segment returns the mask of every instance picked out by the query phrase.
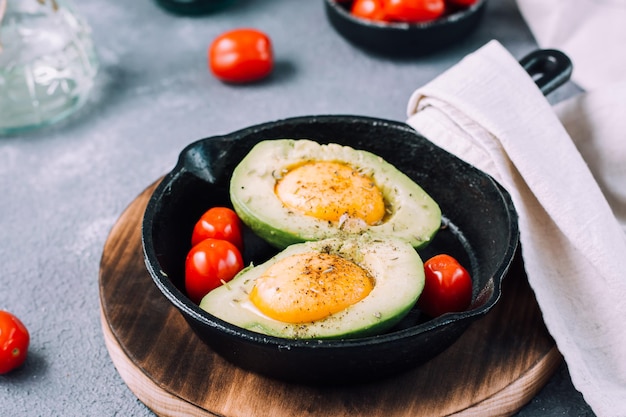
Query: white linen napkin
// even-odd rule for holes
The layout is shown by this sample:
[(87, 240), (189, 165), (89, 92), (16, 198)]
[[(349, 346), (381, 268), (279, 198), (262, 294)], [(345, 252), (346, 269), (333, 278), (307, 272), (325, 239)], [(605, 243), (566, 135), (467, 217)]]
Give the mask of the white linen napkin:
[(626, 77), (623, 81), (602, 87), (588, 93), (570, 99), (556, 105), (554, 109), (585, 161), (626, 234)]
[[(529, 281), (535, 293), (547, 327), (567, 363), (574, 384), (598, 416), (626, 416), (626, 236), (588, 166), (551, 106), (522, 67), (497, 41), (491, 41), (434, 80), (413, 92), (408, 104), (408, 123), (432, 142), (491, 175), (508, 190), (518, 211), (522, 254)], [(620, 183), (604, 184), (621, 190), (611, 198), (622, 207), (614, 211), (623, 213), (626, 177), (623, 169), (626, 140), (612, 143), (621, 151), (607, 150), (600, 153), (597, 162), (598, 172), (602, 171), (606, 154), (616, 159), (611, 168), (623, 176)], [(596, 152), (595, 146), (605, 146), (593, 136), (593, 140), (581, 139), (578, 146), (589, 149), (587, 155)], [(581, 106), (572, 102), (561, 109), (565, 116)], [(594, 97), (582, 105), (594, 106)], [(582, 138), (589, 137), (584, 131), (578, 130)]]
[(626, 0), (517, 0), (518, 7), (540, 47), (559, 49), (566, 53), (574, 63), (573, 80), (587, 90), (593, 89), (626, 79)]

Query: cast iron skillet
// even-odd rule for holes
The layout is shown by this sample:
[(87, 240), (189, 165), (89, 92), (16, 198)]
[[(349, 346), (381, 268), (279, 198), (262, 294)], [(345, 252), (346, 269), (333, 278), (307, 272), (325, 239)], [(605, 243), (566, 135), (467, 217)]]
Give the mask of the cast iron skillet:
[[(290, 118), (253, 126), (225, 135), (203, 139), (189, 145), (181, 153), (176, 167), (165, 176), (152, 195), (145, 212), (142, 228), (143, 247), (147, 268), (156, 285), (170, 302), (179, 310), (195, 333), (217, 353), (242, 368), (280, 379), (308, 383), (365, 381), (395, 374), (429, 360), (452, 344), (473, 321), (487, 313), (499, 299), (501, 285), (518, 246), (517, 215), (509, 194), (489, 176), (439, 148), (404, 123), (360, 116), (327, 115)], [(469, 310), (432, 319), (415, 309), (392, 331), (379, 336), (347, 340), (292, 340), (262, 335), (233, 326), (203, 311), (186, 297), (184, 291), (184, 263), (194, 223), (209, 206), (230, 206), (228, 191), (230, 176), (235, 166), (257, 142), (274, 138), (311, 138), (322, 143), (334, 142), (373, 152), (390, 162), (417, 182), (440, 204), (443, 215), (443, 226), (432, 243), (420, 253), (424, 259), (440, 252), (447, 252), (459, 259), (470, 271), (474, 281), (473, 300)], [(571, 66), (567, 57), (557, 51), (538, 51), (522, 61), (544, 92), (549, 92), (568, 79)], [(275, 253), (274, 249), (246, 229), (244, 258), (259, 264)]]
[(349, 11), (350, 3), (342, 2), (335, 0), (324, 0), (326, 15), (333, 28), (342, 36), (356, 46), (377, 54), (396, 56), (419, 56), (439, 51), (461, 41), (472, 33), (478, 26), (482, 20), (485, 13), (487, 0), (478, 0), (471, 6), (452, 10), (436, 20), (419, 23), (391, 22), (377, 22), (355, 17)]

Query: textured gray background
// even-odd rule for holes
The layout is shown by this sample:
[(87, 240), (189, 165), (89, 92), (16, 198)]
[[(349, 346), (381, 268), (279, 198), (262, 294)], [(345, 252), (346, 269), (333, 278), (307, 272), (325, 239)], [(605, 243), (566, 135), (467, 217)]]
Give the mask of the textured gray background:
[[(76, 0), (77, 9), (91, 25), (102, 65), (95, 91), (88, 105), (73, 118), (51, 128), (19, 136), (0, 138), (0, 307), (18, 315), (30, 329), (32, 342), (26, 366), (0, 378), (0, 416), (146, 416), (152, 414), (127, 388), (110, 361), (100, 328), (98, 283), (99, 261), (108, 232), (126, 206), (148, 185), (173, 167), (180, 150), (190, 142), (203, 137), (226, 133), (249, 125), (292, 116), (316, 114), (357, 114), (405, 121), (405, 106), (412, 91), (491, 39), (499, 39), (517, 58), (537, 48), (513, 0), (491, 0), (481, 29), (455, 47), (422, 59), (393, 60), (372, 56), (348, 44), (328, 25), (321, 0), (239, 0), (221, 13), (198, 18), (173, 17), (149, 0)], [(253, 26), (268, 32), (274, 43), (277, 66), (271, 78), (260, 84), (228, 87), (214, 79), (207, 70), (206, 50), (212, 39), (223, 31), (240, 26)], [(520, 412), (520, 416), (593, 415), (578, 392), (574, 390), (564, 365), (541, 393)], [(571, 82), (550, 97), (554, 103), (578, 91)]]

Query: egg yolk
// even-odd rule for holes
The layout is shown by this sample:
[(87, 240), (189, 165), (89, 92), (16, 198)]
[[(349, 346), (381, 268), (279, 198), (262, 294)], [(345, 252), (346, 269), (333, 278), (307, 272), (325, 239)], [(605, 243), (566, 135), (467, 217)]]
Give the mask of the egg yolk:
[(328, 161), (315, 161), (305, 163), (287, 171), (277, 183), (275, 188), (275, 192), (279, 199), (288, 207), (319, 219), (334, 222), (339, 222), (345, 216), (362, 220), (369, 225), (374, 225), (381, 221), (385, 214), (385, 203), (382, 193), (371, 177), (367, 176), (345, 163)]
[(291, 255), (275, 263), (257, 279), (249, 297), (251, 301), (262, 313), (276, 320), (288, 323), (304, 323), (319, 320), (341, 311), (366, 297), (372, 290), (374, 283), (368, 272), (356, 264), (337, 255), (314, 252)]

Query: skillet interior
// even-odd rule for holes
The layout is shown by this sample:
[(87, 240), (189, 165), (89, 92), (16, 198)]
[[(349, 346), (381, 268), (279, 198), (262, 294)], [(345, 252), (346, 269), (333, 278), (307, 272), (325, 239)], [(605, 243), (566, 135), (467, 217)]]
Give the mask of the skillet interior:
[[(357, 116), (310, 116), (282, 120), (251, 127), (223, 136), (207, 138), (191, 144), (182, 151), (177, 165), (163, 180), (154, 193), (146, 209), (142, 233), (146, 265), (154, 281), (164, 294), (180, 311), (196, 334), (222, 356), (243, 368), (281, 379), (302, 382), (340, 382), (361, 381), (391, 375), (424, 362), (450, 346), (475, 319), (485, 314), (499, 299), (501, 282), (507, 271), (518, 244), (517, 216), (509, 196), (492, 178), (432, 144), (404, 123)], [(191, 231), (196, 220), (210, 206), (229, 205), (228, 189), (231, 172), (253, 145), (262, 140), (280, 138), (308, 138), (323, 143), (334, 142), (373, 152), (390, 162), (422, 186), (441, 205), (445, 226), (431, 244), (419, 253), (426, 259), (436, 253), (447, 252), (458, 258), (471, 272), (474, 282), (474, 298), (471, 308), (467, 312), (450, 314), (434, 319), (427, 318), (416, 309), (391, 332), (379, 336), (349, 340), (321, 341), (300, 341), (264, 336), (235, 327), (216, 318), (201, 310), (184, 295), (184, 260), (190, 245)], [(276, 251), (246, 230), (244, 259), (258, 263), (273, 255)]]

